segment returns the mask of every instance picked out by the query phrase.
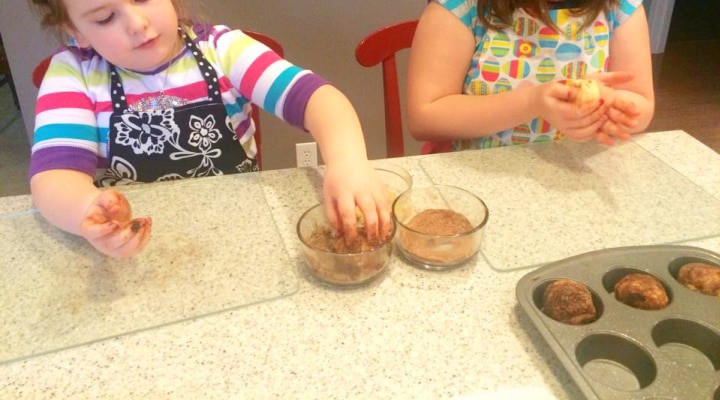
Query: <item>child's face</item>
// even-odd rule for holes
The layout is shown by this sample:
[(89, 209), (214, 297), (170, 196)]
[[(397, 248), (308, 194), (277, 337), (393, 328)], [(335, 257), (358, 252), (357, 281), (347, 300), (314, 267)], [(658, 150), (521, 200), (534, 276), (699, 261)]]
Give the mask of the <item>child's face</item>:
[(81, 47), (91, 47), (108, 61), (118, 66), (139, 71), (150, 71), (171, 60), (177, 53), (182, 45), (177, 30), (177, 14), (171, 0), (64, 0), (68, 15), (74, 26), (65, 28), (77, 41)]

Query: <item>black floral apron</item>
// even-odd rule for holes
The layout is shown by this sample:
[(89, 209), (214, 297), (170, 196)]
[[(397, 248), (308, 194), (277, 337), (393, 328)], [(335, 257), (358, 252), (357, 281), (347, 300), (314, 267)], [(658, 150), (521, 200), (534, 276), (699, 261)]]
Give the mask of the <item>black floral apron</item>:
[(257, 169), (256, 161), (248, 157), (232, 127), (220, 94), (220, 89), (216, 71), (188, 36), (180, 29), (183, 39), (197, 61), (208, 89), (208, 99), (201, 102), (177, 106), (153, 99), (146, 103), (156, 102), (154, 107), (128, 107), (121, 80), (115, 67), (111, 64), (111, 99), (113, 103), (113, 112), (110, 118), (108, 144), (108, 170), (95, 183), (99, 186), (110, 186), (127, 183), (160, 181), (252, 171)]

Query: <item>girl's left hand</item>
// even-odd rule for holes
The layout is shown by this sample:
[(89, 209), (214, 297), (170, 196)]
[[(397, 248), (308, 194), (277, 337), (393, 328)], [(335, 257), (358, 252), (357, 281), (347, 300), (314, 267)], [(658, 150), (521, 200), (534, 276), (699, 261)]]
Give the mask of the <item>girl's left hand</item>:
[(94, 247), (102, 253), (112, 257), (121, 258), (131, 257), (139, 253), (148, 244), (152, 226), (152, 220), (148, 217), (133, 219), (131, 209), (126, 197), (121, 193), (113, 189), (108, 189), (100, 192), (96, 197), (82, 220), (80, 227), (80, 234)]
[(607, 118), (598, 131), (596, 138), (598, 142), (611, 146), (615, 144), (615, 138), (624, 141), (629, 140), (631, 132), (638, 126), (639, 122), (638, 118), (641, 114), (640, 110), (632, 100), (628, 98), (628, 92), (620, 90), (614, 90), (612, 103), (606, 113)]
[(326, 215), (330, 223), (336, 230), (344, 235), (346, 242), (350, 243), (357, 238), (357, 226), (356, 205), (363, 214), (365, 228), (369, 238), (373, 239), (387, 235), (391, 230), (392, 225), (389, 199), (386, 193), (387, 189), (377, 174), (367, 161), (345, 162), (327, 166), (323, 190)]

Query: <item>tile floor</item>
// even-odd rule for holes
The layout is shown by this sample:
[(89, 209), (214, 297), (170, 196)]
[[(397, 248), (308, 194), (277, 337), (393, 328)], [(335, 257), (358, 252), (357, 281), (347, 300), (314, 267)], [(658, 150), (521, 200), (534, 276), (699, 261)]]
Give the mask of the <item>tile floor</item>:
[(30, 146), (25, 131), (22, 116), (15, 106), (9, 86), (3, 84), (0, 88), (0, 197), (24, 194), (28, 194), (30, 190), (27, 178), (27, 174), (29, 162)]

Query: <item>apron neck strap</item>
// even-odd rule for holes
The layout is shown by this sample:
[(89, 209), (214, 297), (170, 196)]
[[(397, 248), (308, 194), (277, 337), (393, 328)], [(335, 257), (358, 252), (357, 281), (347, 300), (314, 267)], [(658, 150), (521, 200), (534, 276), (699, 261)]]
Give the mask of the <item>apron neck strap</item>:
[[(199, 70), (206, 85), (209, 101), (216, 103), (222, 103), (219, 80), (217, 73), (194, 42), (181, 27), (178, 27), (178, 31), (182, 38), (187, 48), (192, 54), (198, 64)], [(111, 95), (113, 111), (118, 112), (122, 112), (128, 108), (127, 102), (120, 75), (117, 69), (113, 64), (109, 64), (111, 83)], [(172, 61), (167, 67), (168, 69), (172, 66)]]

